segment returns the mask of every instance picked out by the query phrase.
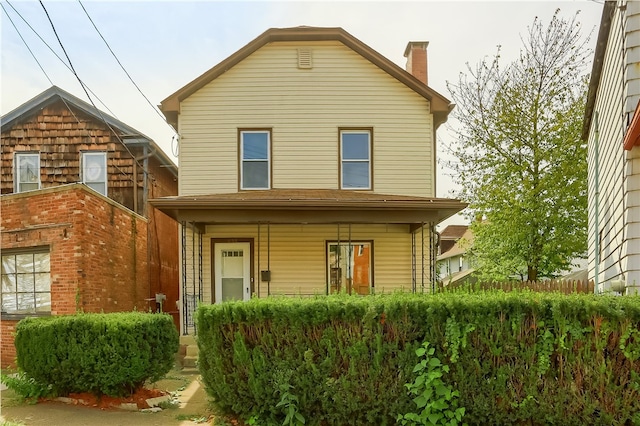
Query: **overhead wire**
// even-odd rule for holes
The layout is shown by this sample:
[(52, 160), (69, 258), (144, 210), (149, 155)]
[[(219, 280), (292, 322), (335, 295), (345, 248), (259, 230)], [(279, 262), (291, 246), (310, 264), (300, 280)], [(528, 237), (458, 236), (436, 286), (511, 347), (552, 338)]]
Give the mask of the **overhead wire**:
[[(130, 154), (133, 160), (143, 171), (145, 175), (149, 173), (139, 162), (136, 157), (118, 134), (107, 121), (102, 112), (96, 106), (84, 85), (84, 82), (80, 78), (75, 69), (58, 34), (54, 24), (42, 0), (38, 0), (43, 9), (53, 30), (55, 36), (62, 49), (76, 78), (82, 87), (87, 97), (105, 125), (107, 126), (129, 154)], [(135, 181), (134, 184), (138, 184)]]
[(152, 103), (133, 79), (129, 73), (119, 59), (103, 35), (97, 27), (95, 23), (89, 14), (81, 0), (77, 0), (83, 10), (85, 14), (104, 43), (120, 67), (134, 86), (154, 111), (171, 129), (175, 133), (175, 129), (166, 121), (166, 117), (164, 117), (160, 111)]
[[(59, 55), (44, 39), (33, 27), (11, 3), (9, 0), (3, 0), (13, 9), (14, 13), (18, 15), (22, 20), (41, 41), (57, 58), (66, 68), (72, 71), (71, 67), (62, 59)], [(89, 91), (100, 103), (113, 117), (118, 118), (109, 108), (89, 87), (85, 85)], [(12, 23), (14, 27), (22, 39), (22, 37), (15, 24)], [(9, 18), (9, 15), (3, 5), (3, 9)], [(25, 40), (23, 38), (23, 42), (27, 45)]]
[[(14, 28), (16, 32), (35, 61), (51, 85), (54, 86), (54, 83), (37, 58), (15, 23), (6, 9), (1, 2), (0, 5)], [(81, 122), (70, 106), (67, 102), (65, 98), (61, 96), (60, 98), (68, 110), (76, 121), (80, 127)], [(122, 174), (127, 177), (133, 182), (133, 179), (119, 167), (114, 164), (113, 166)], [(83, 129), (87, 132), (87, 136), (93, 144), (93, 137), (88, 129)], [(115, 133), (112, 128), (111, 131)]]
[[(41, 64), (28, 44), (24, 38), (11, 17), (8, 13), (3, 4), (1, 2), (0, 5), (7, 16), (10, 22), (27, 49), (51, 85), (54, 86), (54, 84), (52, 80)], [(63, 102), (78, 123), (80, 123), (78, 118), (73, 111), (69, 106), (64, 98), (61, 98)], [(93, 137), (89, 134), (90, 139)]]

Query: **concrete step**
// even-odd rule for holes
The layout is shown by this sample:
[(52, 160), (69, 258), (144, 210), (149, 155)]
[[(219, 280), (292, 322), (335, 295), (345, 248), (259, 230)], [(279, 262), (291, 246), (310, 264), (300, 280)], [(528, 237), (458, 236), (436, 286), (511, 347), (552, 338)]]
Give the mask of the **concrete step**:
[(190, 335), (180, 336), (180, 364), (183, 370), (187, 369), (194, 370), (197, 374), (198, 347), (196, 341), (195, 336)]

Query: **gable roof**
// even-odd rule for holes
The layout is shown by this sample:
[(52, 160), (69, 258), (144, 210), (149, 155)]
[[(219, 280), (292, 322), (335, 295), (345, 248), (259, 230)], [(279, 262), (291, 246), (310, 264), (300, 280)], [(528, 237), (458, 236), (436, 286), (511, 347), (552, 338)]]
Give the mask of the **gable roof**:
[(460, 237), (456, 239), (456, 243), (448, 250), (437, 257), (437, 260), (441, 260), (452, 257), (461, 255), (465, 255), (470, 247), (472, 247), (474, 239), (474, 234), (468, 226), (465, 226), (465, 229), (463, 233)]
[(121, 138), (126, 145), (143, 144), (150, 145), (153, 155), (175, 175), (177, 176), (177, 166), (151, 138), (117, 119), (99, 110), (93, 106), (60, 88), (54, 85), (11, 111), (0, 118), (2, 134), (13, 127), (16, 123), (27, 120), (32, 116), (44, 108), (57, 102), (64, 101), (69, 107), (73, 107), (86, 114), (93, 117), (100, 122), (104, 122), (109, 126), (122, 132)]
[(449, 100), (373, 49), (341, 28), (329, 28), (300, 26), (291, 28), (270, 28), (249, 43), (218, 64), (172, 94), (161, 102), (160, 108), (169, 123), (176, 127), (180, 102), (188, 97), (230, 69), (268, 43), (282, 41), (339, 41), (423, 97), (431, 102), (431, 110), (434, 115), (435, 127), (445, 122), (449, 113), (455, 107)]

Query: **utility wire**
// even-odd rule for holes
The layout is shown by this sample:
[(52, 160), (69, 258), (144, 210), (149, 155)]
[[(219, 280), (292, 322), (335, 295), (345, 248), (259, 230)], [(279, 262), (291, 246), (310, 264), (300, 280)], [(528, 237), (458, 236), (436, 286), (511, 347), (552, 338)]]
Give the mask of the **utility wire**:
[[(51, 85), (54, 86), (53, 82), (45, 70), (24, 38), (21, 33), (18, 29), (11, 17), (2, 3), (0, 5), (20, 38), (31, 55)], [(79, 128), (81, 128), (81, 123), (79, 119), (72, 109), (69, 105), (64, 97), (60, 97), (61, 100), (79, 125)], [(114, 164), (115, 167), (119, 172), (133, 181), (133, 179), (119, 167)], [(87, 135), (91, 143), (95, 143), (91, 134), (88, 129), (84, 129), (87, 133)]]
[(84, 84), (76, 72), (63, 44), (60, 39), (54, 25), (46, 8), (42, 0), (38, 0), (44, 10), (47, 17), (55, 35), (68, 61), (73, 73), (81, 85), (87, 97), (96, 111), (97, 111), (100, 117), (105, 124), (111, 131), (130, 155), (135, 163), (142, 169), (145, 174), (148, 174), (148, 172), (139, 162), (130, 150), (129, 148), (113, 128), (110, 126), (102, 113), (102, 111), (98, 109), (90, 96)]
[(118, 64), (134, 86), (147, 102), (158, 116), (169, 126), (175, 134), (175, 130), (168, 122), (167, 124), (166, 119), (158, 109), (151, 102), (148, 98), (142, 91), (125, 68), (104, 37), (96, 25), (83, 4), (81, 0), (77, 0), (89, 20), (100, 37), (103, 41), (110, 52)]
[(31, 55), (49, 82), (52, 86), (54, 85), (51, 79), (41, 64), (38, 60), (35, 55), (18, 29), (11, 17), (8, 13), (2, 2), (0, 5), (2, 8), (13, 27)]
[[(6, 2), (13, 10), (31, 30), (42, 42), (58, 59), (66, 68), (72, 71), (71, 67), (62, 59), (59, 55), (43, 38), (29, 23), (20, 13), (9, 1), (10, 0), (6, 0), (2, 3)], [(89, 91), (100, 103), (113, 117), (118, 118), (109, 108), (89, 87), (85, 85)], [(20, 36), (22, 39), (22, 37), (15, 24), (12, 23), (14, 27)], [(3, 5), (3, 9), (9, 18), (9, 15)], [(23, 38), (23, 41), (29, 50), (28, 46), (25, 40)]]
[[(34, 53), (20, 32), (9, 14), (1, 2), (0, 5), (20, 38), (31, 55), (51, 85), (54, 86), (53, 82), (41, 64), (38, 60)], [(69, 106), (64, 98), (61, 98), (63, 102), (78, 123), (80, 123), (78, 118), (73, 111)], [(91, 141), (91, 136), (89, 133), (89, 137)]]

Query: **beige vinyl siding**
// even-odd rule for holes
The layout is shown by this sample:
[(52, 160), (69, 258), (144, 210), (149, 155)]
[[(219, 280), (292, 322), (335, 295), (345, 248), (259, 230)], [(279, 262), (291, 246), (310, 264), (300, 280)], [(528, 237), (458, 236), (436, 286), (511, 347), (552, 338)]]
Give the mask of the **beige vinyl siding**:
[[(272, 128), (272, 188), (287, 188), (339, 189), (339, 127), (373, 128), (373, 191), (383, 193), (422, 196), (435, 196), (432, 178), (432, 120), (428, 101), (339, 42), (279, 42), (266, 45), (183, 101), (179, 118), (180, 142), (180, 195), (189, 195), (238, 191), (237, 128)], [(313, 69), (297, 69), (297, 48), (310, 48), (313, 56)]]
[[(596, 279), (596, 239), (601, 243), (598, 281), (601, 291), (608, 289), (611, 280), (624, 278), (629, 284), (640, 284), (640, 219), (640, 195), (640, 173), (633, 171), (633, 161), (640, 156), (638, 147), (631, 151), (623, 150), (623, 141), (627, 126), (627, 118), (631, 119), (640, 94), (636, 89), (637, 83), (631, 84), (632, 80), (639, 78), (636, 63), (629, 51), (639, 48), (632, 43), (638, 36), (627, 36), (626, 56), (623, 52), (623, 29), (627, 24), (624, 11), (615, 7), (611, 25), (611, 31), (605, 55), (601, 78), (596, 97), (594, 111), (598, 113), (599, 131), (599, 169), (598, 173), (599, 189), (595, 185), (595, 165), (596, 123), (592, 121), (588, 142), (589, 146), (588, 163), (589, 204), (588, 208), (589, 220), (588, 240), (589, 278)], [(638, 21), (640, 9), (636, 2), (629, 2), (626, 9), (631, 19)], [(599, 210), (597, 223), (595, 211), (595, 197), (599, 192)]]
[[(260, 226), (260, 240), (258, 240), (258, 225), (219, 226), (209, 224), (203, 237), (203, 277), (204, 301), (209, 304), (212, 300), (211, 238), (250, 238), (254, 240), (254, 294), (264, 298), (267, 294), (268, 288), (266, 281), (259, 284), (260, 270), (271, 270), (270, 294), (275, 295), (309, 295), (326, 293), (327, 273), (326, 242), (338, 240), (338, 225), (271, 225), (269, 230), (266, 224)], [(373, 278), (376, 293), (400, 290), (410, 291), (412, 280), (411, 234), (407, 225), (351, 225), (351, 241), (373, 241)], [(349, 226), (340, 225), (340, 241), (345, 242), (349, 241)], [(421, 265), (418, 256), (417, 273), (418, 286), (420, 284)], [(187, 274), (191, 275), (191, 264), (188, 258)], [(418, 236), (415, 244), (420, 245)], [(428, 262), (425, 266), (428, 275)]]

